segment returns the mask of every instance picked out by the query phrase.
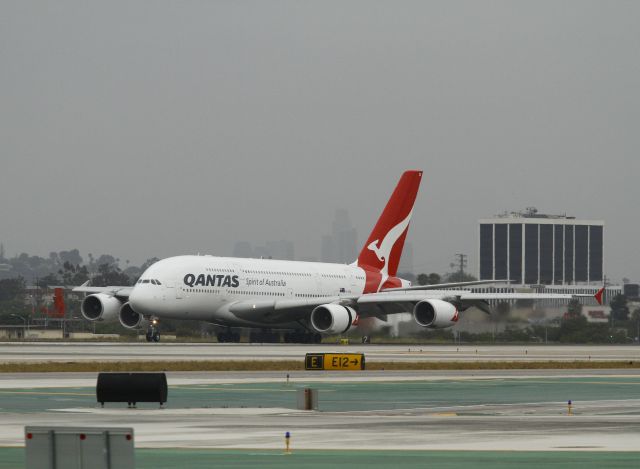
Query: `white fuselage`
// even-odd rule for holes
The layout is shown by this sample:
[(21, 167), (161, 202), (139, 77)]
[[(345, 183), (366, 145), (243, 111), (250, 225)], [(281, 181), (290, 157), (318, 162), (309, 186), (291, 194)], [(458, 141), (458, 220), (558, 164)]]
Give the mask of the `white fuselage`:
[(240, 318), (229, 310), (231, 306), (238, 303), (264, 305), (270, 303), (292, 301), (318, 304), (319, 300), (335, 301), (341, 297), (351, 297), (363, 294), (365, 286), (365, 273), (363, 269), (354, 265), (260, 259), (228, 258), (209, 256), (178, 256), (162, 260), (149, 267), (139, 279), (129, 297), (129, 302), (135, 311), (146, 316), (164, 318), (201, 320), (228, 326), (265, 326), (259, 315), (244, 315)]

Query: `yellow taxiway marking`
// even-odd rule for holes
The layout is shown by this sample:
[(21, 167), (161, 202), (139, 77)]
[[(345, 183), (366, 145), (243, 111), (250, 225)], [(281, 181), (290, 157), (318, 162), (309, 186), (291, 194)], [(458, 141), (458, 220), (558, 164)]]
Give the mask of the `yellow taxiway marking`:
[(457, 413), (453, 412), (437, 412), (439, 413), (435, 413), (431, 414), (432, 416), (437, 417), (452, 417), (457, 416)]

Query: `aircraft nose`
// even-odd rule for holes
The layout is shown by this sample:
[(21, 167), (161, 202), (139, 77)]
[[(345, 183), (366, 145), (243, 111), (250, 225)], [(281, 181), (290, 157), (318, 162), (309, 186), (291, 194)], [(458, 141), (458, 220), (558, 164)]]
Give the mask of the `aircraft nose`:
[(149, 309), (150, 305), (149, 303), (152, 297), (145, 289), (138, 286), (135, 286), (129, 296), (129, 303), (133, 310), (138, 313), (143, 315), (150, 314)]

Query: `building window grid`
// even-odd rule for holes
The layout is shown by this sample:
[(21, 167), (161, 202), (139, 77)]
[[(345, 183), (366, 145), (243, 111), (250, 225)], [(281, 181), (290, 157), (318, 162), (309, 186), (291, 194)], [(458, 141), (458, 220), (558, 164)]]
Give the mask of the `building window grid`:
[(495, 280), (495, 224), (496, 223), (492, 224), (492, 272), (492, 277), (491, 275), (492, 280)]
[(508, 275), (508, 224), (494, 224), (494, 271), (493, 280), (505, 280)]
[(586, 229), (587, 233), (587, 283), (590, 283), (590, 267), (591, 245), (591, 230), (589, 226), (588, 225)]
[(506, 226), (506, 276), (505, 278), (509, 280), (511, 279), (510, 270), (510, 235), (511, 227), (508, 223)]
[(561, 267), (560, 265), (561, 271), (561, 284), (566, 284), (565, 270), (566, 266), (565, 261), (566, 246), (565, 237), (565, 227), (563, 224), (561, 227), (562, 234), (561, 239), (562, 237)]
[[(534, 223), (515, 223), (505, 224), (506, 232), (506, 250), (501, 249), (496, 238), (496, 223), (486, 224), (492, 239), (488, 246), (491, 250), (489, 259), (491, 263), (490, 270), (492, 279), (501, 281), (497, 274), (502, 270), (506, 270), (506, 278), (511, 279), (514, 273), (514, 267), (511, 262), (515, 253), (511, 253), (512, 243), (512, 226), (521, 225), (522, 247), (520, 279), (522, 284), (533, 283), (534, 277), (537, 284), (541, 284), (544, 279), (545, 283), (556, 284), (573, 284), (598, 280), (594, 276), (598, 276), (598, 268), (603, 270), (604, 254), (599, 252), (594, 255), (593, 250), (598, 248), (602, 250), (603, 234), (592, 233), (592, 228), (602, 230), (602, 225), (585, 223), (581, 224), (564, 223), (560, 224), (551, 224), (551, 271), (543, 275), (542, 268), (544, 254), (542, 250), (544, 243), (542, 239), (542, 223), (536, 223), (533, 231), (524, 229)], [(527, 241), (532, 242), (531, 235), (537, 236), (537, 251), (534, 258), (530, 248), (528, 256), (526, 252)], [(506, 264), (500, 268), (497, 262), (500, 256), (495, 254), (500, 250), (506, 257)], [(576, 275), (576, 269), (580, 263), (580, 275)], [(535, 272), (530, 269), (533, 260)], [(600, 265), (593, 265), (593, 261)], [(594, 247), (594, 242), (599, 245)], [(482, 240), (480, 248), (482, 251)]]
[(551, 225), (552, 233), (552, 238), (551, 242), (552, 244), (552, 263), (551, 280), (551, 284), (555, 284), (555, 253), (555, 247), (556, 249), (555, 240), (555, 225)]

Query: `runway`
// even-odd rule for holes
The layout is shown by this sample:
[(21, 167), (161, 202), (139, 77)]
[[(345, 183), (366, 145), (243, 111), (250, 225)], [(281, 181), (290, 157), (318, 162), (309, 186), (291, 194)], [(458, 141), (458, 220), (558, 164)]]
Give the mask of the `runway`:
[(283, 360), (302, 359), (307, 352), (328, 352), (332, 351), (365, 353), (367, 362), (466, 361), (545, 361), (549, 360), (566, 361), (635, 361), (640, 360), (640, 345), (620, 346), (550, 346), (537, 344), (518, 346), (420, 345), (398, 345), (358, 344), (344, 345), (330, 344), (308, 345), (272, 344), (251, 344), (161, 343), (157, 344), (137, 343), (105, 343), (73, 342), (25, 343), (0, 343), (0, 363), (64, 361), (135, 361), (146, 360), (163, 361), (236, 360)]

